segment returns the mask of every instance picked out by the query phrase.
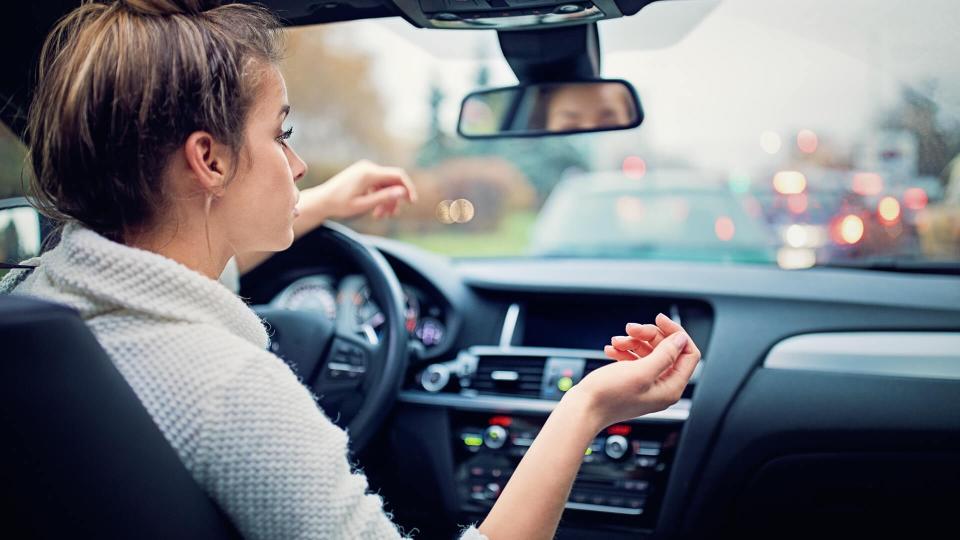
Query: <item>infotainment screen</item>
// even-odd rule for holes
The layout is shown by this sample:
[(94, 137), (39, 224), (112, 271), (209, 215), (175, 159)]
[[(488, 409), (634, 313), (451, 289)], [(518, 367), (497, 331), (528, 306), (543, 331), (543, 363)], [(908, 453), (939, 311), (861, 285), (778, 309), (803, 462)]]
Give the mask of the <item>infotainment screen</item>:
[(670, 301), (647, 301), (642, 302), (612, 299), (608, 297), (597, 298), (576, 296), (563, 299), (553, 298), (542, 298), (532, 299), (525, 304), (518, 326), (522, 336), (521, 345), (535, 347), (550, 347), (601, 350), (609, 343), (612, 336), (625, 334), (625, 326), (627, 322), (652, 323), (659, 312), (670, 314)]

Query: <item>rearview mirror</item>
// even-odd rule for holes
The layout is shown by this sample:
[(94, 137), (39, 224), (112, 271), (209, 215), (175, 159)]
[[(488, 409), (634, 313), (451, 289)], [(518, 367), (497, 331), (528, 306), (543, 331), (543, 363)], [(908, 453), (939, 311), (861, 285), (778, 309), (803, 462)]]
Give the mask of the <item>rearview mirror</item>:
[(458, 126), (458, 133), (468, 139), (541, 136), (628, 129), (640, 126), (644, 117), (637, 93), (629, 82), (621, 80), (592, 80), (584, 81), (541, 83), (499, 88), (471, 93), (463, 100)]

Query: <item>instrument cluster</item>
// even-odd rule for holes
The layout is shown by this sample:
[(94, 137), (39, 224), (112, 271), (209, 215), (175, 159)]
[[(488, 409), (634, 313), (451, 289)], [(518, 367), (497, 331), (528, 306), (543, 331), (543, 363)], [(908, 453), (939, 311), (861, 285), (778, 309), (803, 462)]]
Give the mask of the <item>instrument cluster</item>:
[[(372, 343), (377, 345), (382, 337), (383, 325), (386, 319), (380, 307), (374, 299), (366, 279), (359, 275), (350, 275), (339, 279), (334, 275), (321, 274), (303, 277), (288, 285), (271, 301), (271, 305), (286, 309), (313, 311), (321, 314), (336, 324), (338, 329), (362, 335)], [(403, 284), (405, 326), (410, 336), (428, 349), (440, 345), (446, 337), (446, 315), (441, 303), (421, 289), (409, 284)]]

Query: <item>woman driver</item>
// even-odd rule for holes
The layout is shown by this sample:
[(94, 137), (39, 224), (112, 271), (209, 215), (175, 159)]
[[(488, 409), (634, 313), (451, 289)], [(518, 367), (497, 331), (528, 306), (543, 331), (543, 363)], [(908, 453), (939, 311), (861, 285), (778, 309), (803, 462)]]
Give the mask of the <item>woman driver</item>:
[[(243, 301), (217, 281), (232, 257), (247, 267), (291, 245), (296, 234), (330, 216), (361, 212), (392, 213), (400, 197), (414, 198), (402, 172), (362, 163), (344, 172), (326, 188), (311, 190), (298, 218), (296, 182), (307, 168), (286, 141), (290, 131), (282, 126), (289, 109), (283, 77), (276, 66), (282, 52), (282, 28), (265, 8), (235, 4), (205, 9), (199, 0), (127, 0), (107, 3), (85, 3), (58, 23), (44, 46), (27, 135), (34, 175), (34, 197), (44, 212), (65, 224), (58, 245), (33, 261), (35, 271), (12, 271), (0, 287), (66, 304), (80, 313), (193, 476), (247, 538), (397, 538), (401, 535), (360, 473), (351, 470), (346, 457), (347, 434), (330, 422), (286, 365), (265, 349), (269, 338), (260, 320)], [(643, 359), (612, 363), (592, 373), (567, 393), (554, 410), (485, 521), (462, 532), (462, 538), (519, 539), (552, 538), (586, 447), (605, 425), (665, 408), (678, 399), (699, 358), (699, 351), (683, 330), (664, 316), (653, 325), (627, 325), (630, 336), (614, 338), (606, 353), (617, 360)]]

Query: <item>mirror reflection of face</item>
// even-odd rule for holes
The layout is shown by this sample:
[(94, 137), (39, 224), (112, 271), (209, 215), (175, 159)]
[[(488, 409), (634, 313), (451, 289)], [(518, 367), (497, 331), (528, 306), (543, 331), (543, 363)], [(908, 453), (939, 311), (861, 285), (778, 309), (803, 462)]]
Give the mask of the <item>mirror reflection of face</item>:
[(548, 102), (547, 106), (546, 129), (550, 131), (574, 131), (626, 126), (635, 121), (631, 97), (627, 89), (621, 84), (612, 83), (608, 84), (569, 84), (553, 86), (547, 94)]

